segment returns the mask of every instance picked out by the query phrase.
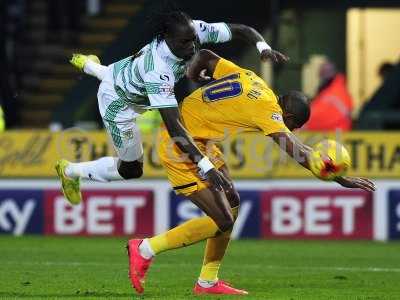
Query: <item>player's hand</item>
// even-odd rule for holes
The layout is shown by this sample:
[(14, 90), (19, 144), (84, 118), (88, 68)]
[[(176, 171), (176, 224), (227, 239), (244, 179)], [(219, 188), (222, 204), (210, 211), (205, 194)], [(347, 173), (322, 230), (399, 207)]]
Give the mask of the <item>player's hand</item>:
[(198, 80), (199, 82), (203, 82), (211, 80), (211, 77), (206, 74), (207, 72), (206, 68), (205, 70), (204, 68), (202, 71), (201, 69), (200, 75), (199, 73)]
[(272, 62), (277, 63), (283, 63), (288, 61), (289, 59), (289, 57), (278, 51), (271, 49), (266, 49), (262, 51), (260, 55), (261, 55), (261, 60), (263, 61), (272, 60)]
[(204, 83), (210, 81), (212, 78), (206, 74), (208, 70), (204, 69), (203, 70), (202, 69), (198, 75), (193, 77), (194, 76), (189, 76), (189, 74), (190, 73), (186, 72), (186, 76), (191, 80), (198, 83)]
[(371, 191), (371, 192), (376, 190), (375, 184), (373, 182), (366, 178), (352, 177), (339, 177), (334, 180), (342, 186), (348, 188), (359, 188), (367, 191)]
[(219, 191), (226, 191), (233, 188), (230, 182), (221, 172), (214, 168), (208, 171), (205, 175), (208, 180), (214, 188), (215, 188)]

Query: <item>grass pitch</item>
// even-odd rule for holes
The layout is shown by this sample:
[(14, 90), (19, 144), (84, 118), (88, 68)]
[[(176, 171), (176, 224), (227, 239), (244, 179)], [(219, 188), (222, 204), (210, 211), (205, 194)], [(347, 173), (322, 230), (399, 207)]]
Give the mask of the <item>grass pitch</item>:
[[(150, 270), (144, 296), (136, 296), (130, 285), (127, 275), (127, 262), (124, 239), (100, 238), (63, 238), (23, 237), (17, 238), (0, 236), (0, 299), (132, 299), (136, 298), (151, 299), (192, 299), (191, 290), (201, 267), (204, 243), (184, 249), (172, 251), (159, 255)], [(243, 299), (380, 299), (400, 299), (400, 243), (351, 242), (305, 241), (233, 241), (226, 256), (219, 277), (229, 281), (239, 288), (246, 288), (251, 294)], [(206, 299), (238, 299), (238, 297), (214, 296)]]

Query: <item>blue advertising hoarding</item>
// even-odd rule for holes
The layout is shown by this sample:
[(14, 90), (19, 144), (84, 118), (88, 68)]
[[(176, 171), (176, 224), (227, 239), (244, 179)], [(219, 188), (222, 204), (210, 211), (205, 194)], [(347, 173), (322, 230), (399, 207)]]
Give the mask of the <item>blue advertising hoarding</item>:
[[(261, 218), (260, 213), (260, 191), (243, 190), (239, 190), (241, 201), (239, 216), (235, 224), (235, 227), (232, 234), (234, 238), (256, 238), (260, 237), (260, 223)], [(195, 206), (190, 200), (181, 196), (177, 196), (174, 192), (170, 191), (170, 213), (169, 226), (174, 227), (192, 218), (201, 216), (203, 215), (200, 209)]]
[(44, 222), (43, 211), (43, 191), (37, 190), (20, 190), (5, 189), (0, 191), (0, 234), (7, 234), (18, 235), (36, 233), (43, 233), (43, 226)]
[(390, 190), (388, 193), (388, 197), (389, 201), (388, 206), (388, 233), (389, 239), (400, 239), (400, 190)]

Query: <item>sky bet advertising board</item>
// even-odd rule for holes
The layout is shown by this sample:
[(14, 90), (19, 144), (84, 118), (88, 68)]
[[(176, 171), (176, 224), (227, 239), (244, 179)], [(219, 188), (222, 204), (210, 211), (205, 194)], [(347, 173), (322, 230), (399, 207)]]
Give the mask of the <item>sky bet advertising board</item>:
[[(57, 181), (35, 181), (0, 182), (0, 234), (18, 235), (31, 234), (87, 236), (112, 236), (147, 237), (163, 232), (188, 220), (202, 215), (201, 211), (187, 198), (175, 195), (166, 180), (102, 184), (83, 183), (83, 202), (75, 206), (68, 205), (61, 192)], [(237, 182), (237, 187), (241, 200), (240, 210), (232, 234), (232, 238), (295, 239), (400, 239), (400, 183), (397, 188), (380, 187), (378, 182), (378, 191), (373, 194), (359, 190), (342, 189), (325, 182), (288, 180), (272, 182), (265, 181)]]
[[(373, 234), (372, 225), (372, 199), (371, 194), (361, 191), (292, 190), (288, 191), (281, 190), (261, 191), (239, 190), (241, 201), (239, 214), (233, 233), (233, 238), (249, 238), (260, 237), (268, 239), (272, 238), (295, 239), (371, 239)], [(170, 211), (170, 226), (174, 227), (189, 219), (203, 215), (201, 211), (187, 199), (177, 196), (171, 192)]]
[(154, 235), (154, 196), (152, 190), (119, 191), (115, 190), (89, 190), (83, 192), (83, 202), (73, 207), (67, 203), (59, 190), (0, 190), (0, 233), (16, 235), (29, 234), (64, 235), (78, 235), (121, 236), (119, 235), (142, 237)]

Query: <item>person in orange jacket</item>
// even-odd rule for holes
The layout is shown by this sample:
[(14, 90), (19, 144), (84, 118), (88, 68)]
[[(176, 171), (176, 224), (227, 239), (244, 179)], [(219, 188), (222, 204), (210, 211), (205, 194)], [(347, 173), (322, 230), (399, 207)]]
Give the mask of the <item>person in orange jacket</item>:
[(325, 131), (338, 130), (347, 131), (352, 129), (352, 123), (351, 114), (353, 107), (353, 101), (347, 89), (345, 76), (337, 71), (333, 63), (328, 61), (321, 65), (319, 72), (320, 82), (317, 95), (315, 96), (310, 105), (311, 113), (309, 121), (305, 124), (304, 128), (307, 130), (318, 131)]

